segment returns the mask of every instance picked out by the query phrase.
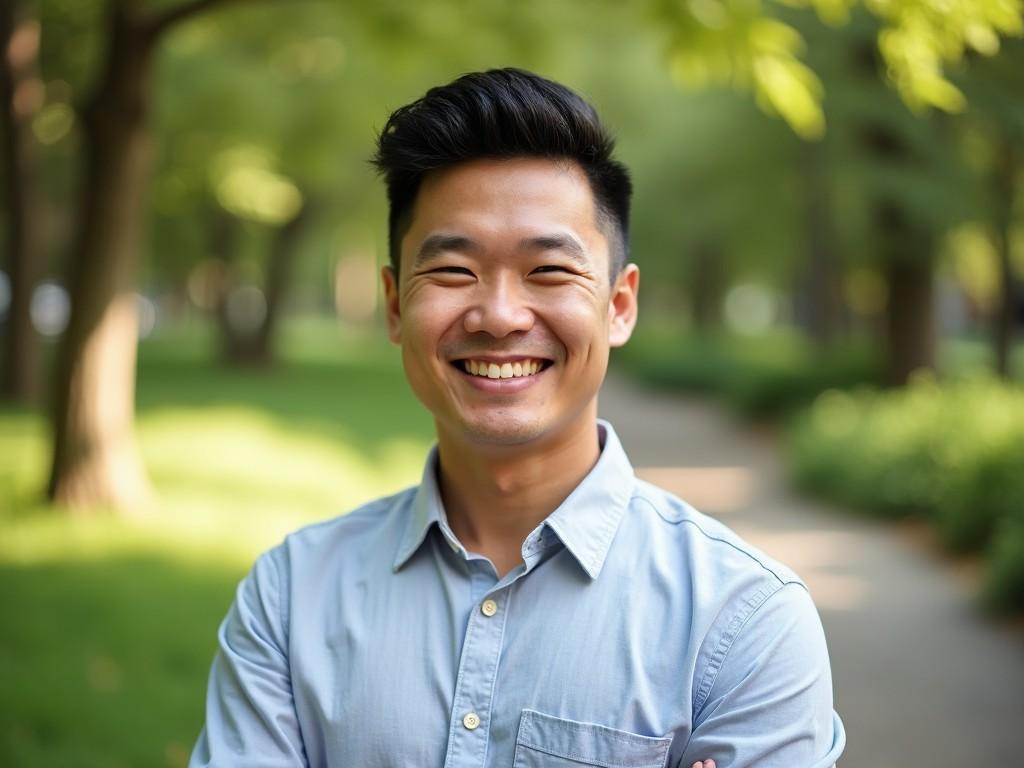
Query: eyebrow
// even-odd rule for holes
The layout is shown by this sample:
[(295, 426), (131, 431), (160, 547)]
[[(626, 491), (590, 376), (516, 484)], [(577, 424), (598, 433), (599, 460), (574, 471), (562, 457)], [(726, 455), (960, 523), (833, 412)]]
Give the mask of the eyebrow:
[(417, 269), (446, 252), (465, 252), (478, 251), (482, 249), (481, 243), (464, 236), (447, 234), (435, 234), (426, 238), (419, 248), (413, 261), (412, 268)]
[[(440, 233), (427, 237), (417, 250), (412, 266), (415, 271), (446, 252), (478, 252), (484, 249), (480, 243), (466, 236)], [(569, 233), (558, 233), (526, 238), (519, 241), (518, 246), (520, 250), (554, 250), (561, 251), (574, 262), (582, 266), (590, 266), (587, 257), (587, 251), (579, 239)]]
[(556, 250), (562, 252), (578, 265), (585, 267), (591, 266), (587, 256), (587, 250), (579, 239), (568, 233), (560, 233), (522, 239), (519, 243), (520, 248), (526, 250)]

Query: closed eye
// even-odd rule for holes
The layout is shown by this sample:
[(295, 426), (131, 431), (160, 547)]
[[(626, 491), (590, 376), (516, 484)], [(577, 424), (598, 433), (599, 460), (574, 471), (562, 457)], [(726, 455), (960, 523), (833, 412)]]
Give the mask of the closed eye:
[(472, 276), (473, 274), (468, 268), (456, 266), (445, 266), (423, 271), (421, 274), (455, 274)]
[(533, 270), (533, 274), (556, 273), (574, 274), (571, 270), (565, 267), (558, 265), (544, 265)]

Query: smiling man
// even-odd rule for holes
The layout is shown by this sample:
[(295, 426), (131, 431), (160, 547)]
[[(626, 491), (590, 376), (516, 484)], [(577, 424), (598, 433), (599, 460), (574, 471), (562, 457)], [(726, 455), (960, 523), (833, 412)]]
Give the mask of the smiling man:
[(467, 75), (394, 112), (381, 134), (376, 160), (388, 187), (391, 263), (383, 272), (390, 338), (399, 345), (411, 389), (434, 416), (438, 438), (419, 486), (294, 534), (256, 561), (221, 629), (207, 697), (207, 722), (192, 757), (192, 766), (530, 767), (686, 768), (712, 758), (721, 767), (831, 767), (842, 750), (845, 734), (833, 709), (829, 666), (821, 624), (805, 587), (796, 576), (684, 502), (637, 479), (611, 426), (597, 420), (597, 398), (612, 347), (626, 343), (636, 321), (639, 269), (628, 261), (629, 179), (592, 107), (567, 88), (519, 69)]

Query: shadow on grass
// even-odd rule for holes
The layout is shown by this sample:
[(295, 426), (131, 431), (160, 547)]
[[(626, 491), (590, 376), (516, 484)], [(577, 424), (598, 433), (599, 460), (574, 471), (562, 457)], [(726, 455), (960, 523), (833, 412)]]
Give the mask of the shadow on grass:
[(290, 429), (354, 443), (372, 460), (386, 456), (387, 446), (398, 440), (430, 441), (433, 437), (433, 425), (428, 415), (411, 394), (398, 362), (382, 358), (347, 362), (289, 361), (267, 370), (234, 369), (186, 359), (157, 358), (142, 361), (139, 367), (137, 405), (140, 415), (165, 408), (190, 407), (239, 407), (256, 409), (272, 416)]
[(222, 564), (174, 561), (158, 554), (107, 555), (101, 560), (18, 565), (0, 564), (0, 604), (4, 605), (5, 620), (0, 626), (0, 765), (48, 767), (183, 766), (201, 725), (206, 676), (216, 647), (215, 630), (226, 612), (242, 570)]
[(49, 430), (41, 412), (0, 408), (0, 645), (0, 766), (76, 767), (183, 766), (202, 724), (206, 678), (216, 645), (216, 629), (229, 607), (234, 587), (257, 552), (279, 541), (284, 531), (347, 510), (366, 500), (414, 481), (434, 432), (430, 418), (408, 389), (396, 351), (374, 340), (340, 338), (333, 328), (298, 332), (279, 366), (265, 370), (232, 369), (212, 362), (208, 343), (188, 336), (148, 342), (140, 348), (137, 395), (139, 440), (161, 501), (152, 517), (128, 521), (111, 517), (75, 518), (60, 515), (40, 498), (49, 459)]

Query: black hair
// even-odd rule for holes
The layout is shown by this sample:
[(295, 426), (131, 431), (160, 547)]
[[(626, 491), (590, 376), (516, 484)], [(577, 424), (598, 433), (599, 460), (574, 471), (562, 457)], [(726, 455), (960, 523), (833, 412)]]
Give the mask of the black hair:
[(389, 206), (389, 258), (397, 277), (400, 268), (400, 241), (410, 222), (413, 205), (425, 174), (431, 171), (482, 158), (540, 157), (575, 161), (586, 174), (596, 204), (598, 220), (610, 243), (610, 271), (613, 279), (629, 259), (629, 210), (632, 186), (627, 168), (613, 157), (614, 139), (601, 123), (594, 108), (576, 93), (560, 84), (521, 69), (507, 68), (463, 75), (447, 85), (431, 88), (424, 96), (392, 113), (380, 134), (373, 163), (385, 179)]

